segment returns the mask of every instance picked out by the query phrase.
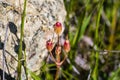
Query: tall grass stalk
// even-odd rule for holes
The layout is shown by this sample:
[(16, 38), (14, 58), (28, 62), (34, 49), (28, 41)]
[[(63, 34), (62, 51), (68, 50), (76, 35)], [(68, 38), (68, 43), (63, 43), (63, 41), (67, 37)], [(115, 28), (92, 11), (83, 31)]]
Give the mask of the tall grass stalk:
[(22, 45), (24, 33), (24, 25), (26, 12), (26, 8), (27, 0), (24, 0), (24, 7), (21, 19), (21, 24), (20, 37), (19, 49), (18, 56), (18, 65), (17, 69), (18, 75), (17, 76), (17, 80), (21, 80), (21, 69), (22, 65), (21, 61), (22, 57)]
[(114, 42), (115, 39), (113, 38), (115, 38), (114, 33), (115, 35), (115, 31), (117, 19), (117, 15), (118, 5), (116, 1), (116, 4), (114, 3), (112, 14), (112, 19), (111, 30), (111, 34), (109, 40), (110, 44), (108, 48), (109, 50), (113, 50), (112, 49)]
[[(102, 0), (100, 4), (98, 13), (97, 18), (96, 25), (95, 38), (95, 43), (94, 44), (97, 48), (98, 50), (98, 46), (99, 36), (99, 25), (100, 19), (102, 8), (102, 7), (104, 0)], [(92, 76), (93, 80), (98, 80), (98, 73), (99, 59), (99, 53), (97, 52), (95, 52), (95, 60), (96, 58), (95, 63), (95, 67), (94, 67)]]

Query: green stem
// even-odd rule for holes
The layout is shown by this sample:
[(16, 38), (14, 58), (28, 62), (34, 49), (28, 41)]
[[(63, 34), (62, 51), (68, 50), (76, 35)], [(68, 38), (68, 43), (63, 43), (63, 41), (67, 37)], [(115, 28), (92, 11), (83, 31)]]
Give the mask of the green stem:
[(28, 76), (27, 69), (26, 56), (26, 49), (24, 52), (24, 65), (23, 65), (26, 77), (26, 80), (28, 80)]
[(26, 12), (26, 6), (27, 0), (24, 0), (24, 9), (22, 14), (21, 23), (20, 37), (19, 49), (18, 58), (18, 63), (17, 72), (18, 70), (17, 80), (21, 80), (21, 69), (22, 63), (21, 65), (22, 53), (22, 44), (24, 33), (24, 25)]
[(99, 54), (100, 53), (96, 52), (96, 57), (95, 55), (96, 58), (95, 67), (93, 71), (93, 77), (92, 75), (93, 79), (94, 80), (98, 80), (98, 72), (99, 60)]
[[(101, 15), (102, 7), (104, 0), (102, 0), (101, 4), (100, 2), (99, 10), (97, 18), (96, 25), (95, 38), (95, 43), (94, 48), (95, 46), (98, 50), (98, 46), (99, 36), (99, 30), (98, 32), (99, 28), (100, 17)], [(98, 75), (99, 71), (98, 73), (99, 60), (99, 53), (97, 51), (95, 54), (95, 66), (93, 70), (92, 76), (93, 80), (98, 80)]]

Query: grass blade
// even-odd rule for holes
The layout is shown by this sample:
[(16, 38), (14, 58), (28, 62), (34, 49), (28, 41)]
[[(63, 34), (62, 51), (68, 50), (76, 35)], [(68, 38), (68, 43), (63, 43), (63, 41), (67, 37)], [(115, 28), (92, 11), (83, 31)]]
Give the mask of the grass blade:
[(27, 70), (27, 71), (34, 80), (41, 80), (39, 76), (38, 76), (33, 72), (28, 69)]

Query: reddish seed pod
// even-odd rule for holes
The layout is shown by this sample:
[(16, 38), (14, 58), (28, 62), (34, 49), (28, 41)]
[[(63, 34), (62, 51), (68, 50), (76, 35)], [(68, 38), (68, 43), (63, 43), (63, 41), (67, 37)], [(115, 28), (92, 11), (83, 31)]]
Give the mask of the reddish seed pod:
[(69, 40), (65, 40), (64, 44), (63, 48), (64, 46), (64, 50), (67, 54), (70, 50), (70, 45)]
[(46, 47), (49, 52), (51, 52), (53, 48), (53, 44), (51, 40), (48, 40), (46, 43)]
[(56, 24), (54, 24), (54, 30), (57, 35), (61, 35), (60, 34), (62, 30), (62, 24), (60, 22), (56, 22)]

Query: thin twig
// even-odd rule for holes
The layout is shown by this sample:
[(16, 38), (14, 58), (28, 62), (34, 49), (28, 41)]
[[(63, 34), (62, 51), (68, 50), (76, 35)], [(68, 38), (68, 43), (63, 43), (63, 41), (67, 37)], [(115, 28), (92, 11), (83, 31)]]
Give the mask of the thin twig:
[(6, 52), (5, 54), (6, 43), (8, 35), (7, 32), (8, 34), (8, 24), (6, 28), (4, 43), (3, 49), (2, 62), (3, 67), (2, 65), (3, 69), (3, 79), (1, 80), (5, 80), (5, 60)]
[(90, 80), (92, 69), (90, 69), (89, 74), (87, 80)]
[(52, 58), (53, 62), (57, 62), (56, 61), (51, 51), (50, 54)]
[(17, 61), (18, 63), (18, 61), (11, 53), (6, 50), (4, 51), (7, 52), (11, 57), (15, 59), (15, 61)]
[(10, 74), (10, 71), (8, 65), (6, 58), (6, 56), (4, 55), (6, 67), (9, 74)]
[(101, 52), (105, 52), (110, 53), (108, 52), (113, 53), (120, 53), (120, 50), (100, 50), (90, 49), (86, 49), (89, 51)]
[(67, 59), (67, 55), (66, 54), (68, 53), (64, 53), (64, 57), (63, 60), (58, 64), (61, 65), (62, 65), (65, 60)]

